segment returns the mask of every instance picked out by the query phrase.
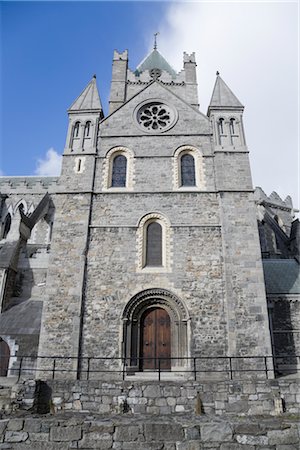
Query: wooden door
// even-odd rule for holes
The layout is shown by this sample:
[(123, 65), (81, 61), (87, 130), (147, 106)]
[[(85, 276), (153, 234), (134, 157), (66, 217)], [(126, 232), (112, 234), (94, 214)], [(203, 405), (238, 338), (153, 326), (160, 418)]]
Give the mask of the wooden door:
[(8, 366), (9, 364), (10, 352), (9, 348), (6, 342), (2, 340), (0, 340), (0, 376), (6, 376), (7, 374)]
[(171, 359), (167, 359), (171, 357), (171, 339), (170, 318), (167, 312), (161, 308), (151, 308), (143, 314), (141, 322), (141, 355), (142, 359), (141, 364), (141, 368), (150, 370), (159, 369), (159, 363), (162, 370), (170, 370), (171, 366)]

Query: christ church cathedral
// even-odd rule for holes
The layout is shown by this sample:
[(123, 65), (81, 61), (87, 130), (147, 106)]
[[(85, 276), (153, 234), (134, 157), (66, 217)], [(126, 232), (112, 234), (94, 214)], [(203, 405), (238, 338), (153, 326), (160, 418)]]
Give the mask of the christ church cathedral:
[[(259, 188), (253, 189), (243, 116), (244, 106), (217, 72), (207, 113), (199, 110), (195, 54), (183, 53), (183, 68), (178, 74), (155, 47), (136, 68), (130, 68), (127, 52), (114, 51), (108, 115), (104, 115), (95, 75), (67, 111), (69, 119), (60, 177), (0, 177), (0, 331), (1, 377), (13, 375), (21, 360), (34, 370), (38, 360), (40, 372), (53, 369), (53, 357), (65, 376), (81, 376), (89, 363), (96, 369), (123, 370), (126, 376), (137, 376), (148, 371), (189, 372), (195, 358), (215, 358), (217, 362), (228, 357), (253, 357), (252, 368), (256, 367), (255, 357), (269, 357), (267, 371), (280, 373), (283, 368), (293, 371), (299, 366), (300, 334), (299, 226), (290, 196), (283, 200), (274, 191), (269, 197)], [(286, 354), (290, 359), (284, 364)]]

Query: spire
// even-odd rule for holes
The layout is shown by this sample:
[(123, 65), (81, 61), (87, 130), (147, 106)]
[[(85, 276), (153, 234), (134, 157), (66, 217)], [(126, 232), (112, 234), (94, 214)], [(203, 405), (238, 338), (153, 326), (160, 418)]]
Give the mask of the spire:
[(76, 111), (93, 110), (102, 111), (102, 108), (96, 82), (96, 75), (94, 75), (92, 79), (87, 86), (79, 96), (74, 102), (69, 109), (69, 111)]
[(173, 79), (177, 76), (176, 72), (170, 65), (157, 49), (156, 36), (155, 37), (154, 48), (138, 66), (135, 72), (137, 76), (138, 75), (146, 70), (156, 69), (160, 69), (165, 71), (172, 75)]
[(210, 102), (209, 109), (215, 108), (220, 109), (243, 109), (244, 107), (226, 84), (222, 79), (217, 70), (217, 77)]

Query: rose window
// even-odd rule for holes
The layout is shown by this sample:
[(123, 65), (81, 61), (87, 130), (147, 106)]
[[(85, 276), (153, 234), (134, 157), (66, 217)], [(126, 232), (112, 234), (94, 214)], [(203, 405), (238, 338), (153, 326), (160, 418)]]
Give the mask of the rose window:
[(152, 102), (142, 105), (144, 106), (140, 107), (137, 113), (137, 120), (140, 127), (145, 130), (149, 132), (160, 132), (165, 131), (171, 127), (175, 123), (176, 117), (175, 111), (169, 106), (163, 103), (157, 102)]

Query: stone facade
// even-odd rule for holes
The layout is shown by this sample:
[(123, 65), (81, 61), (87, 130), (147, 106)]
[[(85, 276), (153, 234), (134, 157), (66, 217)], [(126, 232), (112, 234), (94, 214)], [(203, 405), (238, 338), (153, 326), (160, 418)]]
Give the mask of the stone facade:
[[(184, 69), (176, 75), (156, 49), (133, 71), (128, 69), (128, 52), (114, 54), (109, 116), (104, 116), (94, 77), (69, 110), (69, 125), (60, 178), (1, 178), (1, 270), (2, 338), (7, 344), (12, 339), (19, 355), (58, 356), (71, 358), (65, 364), (65, 377), (80, 376), (80, 357), (98, 356), (119, 359), (105, 361), (106, 366), (117, 367), (124, 361), (129, 371), (140, 371), (144, 353), (143, 321), (146, 313), (153, 309), (164, 309), (170, 319), (169, 355), (173, 358), (170, 370), (180, 367), (189, 368), (188, 357), (205, 357), (272, 355), (274, 344), (270, 334), (265, 285), (257, 223), (257, 207), (262, 207), (253, 191), (249, 161), (243, 125), (243, 107), (218, 74), (207, 116), (199, 112), (194, 54), (184, 54)], [(147, 226), (155, 221), (161, 228), (161, 263), (153, 266), (146, 264)], [(39, 302), (42, 307), (36, 314), (35, 325), (10, 329), (11, 315), (21, 324)], [(116, 156), (126, 159), (125, 179), (117, 186), (113, 185)], [(193, 159), (192, 182), (183, 182), (183, 155)], [(290, 222), (280, 240), (286, 244), (296, 229)], [(296, 255), (297, 241), (294, 237), (289, 252), (282, 251), (282, 256)], [(45, 358), (39, 361), (39, 368), (49, 370), (54, 362)], [(41, 210), (47, 192), (50, 196), (42, 217)], [(288, 204), (285, 220), (292, 215), (292, 205)], [(28, 350), (28, 336), (32, 338), (32, 349)], [(9, 371), (17, 361), (10, 359)], [(41, 372), (37, 376), (47, 378), (47, 372)], [(9, 344), (11, 356), (17, 355)], [(291, 328), (297, 322), (293, 317)]]

